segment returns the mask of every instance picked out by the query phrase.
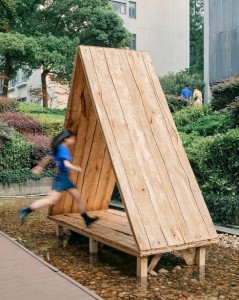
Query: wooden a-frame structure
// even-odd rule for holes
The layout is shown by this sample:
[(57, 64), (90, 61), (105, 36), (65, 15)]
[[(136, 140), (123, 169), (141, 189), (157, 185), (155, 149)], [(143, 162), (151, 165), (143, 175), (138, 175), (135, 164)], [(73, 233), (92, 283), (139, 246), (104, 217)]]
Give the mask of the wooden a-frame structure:
[[(61, 234), (64, 227), (89, 237), (90, 252), (97, 252), (99, 242), (129, 253), (137, 257), (137, 276), (144, 277), (154, 268), (163, 253), (179, 250), (188, 264), (205, 265), (205, 246), (218, 242), (218, 237), (202, 195), (185, 152), (164, 95), (148, 54), (144, 52), (107, 48), (80, 46), (77, 52), (65, 123), (65, 127), (70, 128), (76, 133), (77, 141), (73, 150), (73, 164), (83, 167), (83, 174), (72, 173), (72, 179), (79, 189), (89, 214), (100, 216), (100, 220), (87, 229), (77, 210), (77, 205), (68, 193), (64, 194), (59, 202), (50, 209), (49, 218), (57, 223), (57, 235)], [(124, 204), (125, 212), (109, 209), (109, 204), (116, 181)], [(149, 266), (148, 257), (154, 255)]]

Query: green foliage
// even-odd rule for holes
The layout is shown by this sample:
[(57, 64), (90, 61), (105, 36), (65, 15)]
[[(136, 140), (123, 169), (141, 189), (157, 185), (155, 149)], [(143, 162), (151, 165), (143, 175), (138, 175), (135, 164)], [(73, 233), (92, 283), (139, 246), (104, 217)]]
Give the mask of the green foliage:
[(204, 19), (204, 0), (190, 0), (190, 56), (191, 54), (190, 61), (190, 69), (195, 72), (203, 72), (203, 71), (204, 61), (203, 63), (204, 57), (203, 55), (204, 51), (204, 39), (203, 35)]
[(88, 45), (102, 46), (106, 47), (123, 48), (130, 46), (132, 37), (123, 25), (123, 21), (115, 12), (110, 10), (106, 10), (104, 9), (99, 10), (99, 14), (93, 16), (90, 20), (88, 25), (81, 33), (80, 40), (81, 44)]
[(220, 110), (227, 107), (237, 100), (236, 100), (239, 94), (239, 77), (233, 77), (228, 80), (219, 83), (212, 86), (212, 99), (211, 104), (213, 109), (216, 110)]
[(0, 113), (5, 112), (13, 112), (17, 110), (17, 105), (18, 107), (19, 102), (18, 102), (14, 99), (12, 99), (4, 97), (0, 97)]
[(205, 194), (204, 198), (205, 198), (206, 203), (209, 210), (212, 218), (215, 223), (223, 225), (231, 225), (233, 224), (238, 225), (239, 223), (239, 217), (238, 219), (239, 211), (239, 196), (220, 196), (212, 194)]
[(204, 84), (203, 77), (202, 73), (193, 73), (189, 70), (185, 70), (180, 72), (176, 74), (170, 73), (164, 76), (160, 77), (159, 78), (162, 87), (165, 94), (168, 95), (175, 96), (175, 99), (177, 99), (179, 95), (180, 97), (181, 91), (185, 86), (187, 84), (192, 91), (193, 87), (197, 86), (199, 90), (203, 91)]
[(8, 134), (8, 138), (7, 142), (6, 139), (0, 149), (0, 173), (4, 170), (17, 170), (25, 168), (29, 168), (30, 164), (30, 159), (31, 151), (32, 153), (34, 147), (32, 143), (28, 143), (24, 140), (22, 136), (13, 130), (11, 130)]
[(44, 133), (49, 136), (54, 136), (62, 130), (63, 128), (65, 117), (64, 115), (56, 115), (58, 114), (53, 115), (46, 113), (48, 114), (44, 114), (43, 113), (39, 114), (31, 114), (31, 117), (36, 120), (42, 125)]
[(206, 116), (212, 113), (212, 110), (210, 105), (204, 105), (200, 107), (197, 107), (189, 106), (184, 109), (179, 111), (174, 114), (174, 120), (176, 124), (177, 128), (182, 128), (180, 127), (185, 126), (192, 123), (192, 122), (196, 122), (199, 119), (204, 116)]
[[(0, 72), (5, 73), (6, 55), (9, 57), (11, 65), (10, 66), (10, 74), (5, 74), (12, 76), (12, 77), (16, 75), (17, 70), (23, 66), (30, 65), (34, 63), (35, 56), (35, 52), (37, 49), (37, 42), (35, 37), (29, 37), (23, 34), (16, 32), (10, 32), (6, 33), (0, 32), (0, 55), (2, 59), (0, 61)], [(28, 69), (30, 74), (32, 70)]]
[(232, 122), (229, 114), (221, 113), (214, 113), (216, 114), (212, 114), (203, 116), (195, 121), (188, 124), (184, 126), (178, 126), (178, 130), (182, 132), (189, 133), (196, 132), (200, 135), (203, 136), (214, 135), (218, 133), (226, 133), (228, 129), (232, 128)]
[(19, 183), (19, 184), (31, 179), (34, 180), (39, 180), (42, 178), (46, 177), (50, 177), (54, 176), (54, 170), (52, 169), (43, 171), (41, 174), (37, 175), (33, 174), (29, 168), (23, 168), (25, 169), (7, 170), (0, 172), (0, 183), (4, 185), (9, 185), (13, 183)]
[(181, 134), (185, 148), (192, 166), (201, 188), (205, 193), (223, 196), (226, 195), (239, 195), (239, 128), (229, 130), (225, 133), (215, 135), (206, 137), (198, 136), (193, 134), (187, 135), (185, 133)]
[(67, 109), (55, 109), (45, 108), (41, 106), (38, 104), (27, 102), (20, 102), (17, 108), (17, 111), (27, 114), (38, 114), (36, 115), (42, 114), (57, 115), (61, 116), (65, 116), (66, 110)]

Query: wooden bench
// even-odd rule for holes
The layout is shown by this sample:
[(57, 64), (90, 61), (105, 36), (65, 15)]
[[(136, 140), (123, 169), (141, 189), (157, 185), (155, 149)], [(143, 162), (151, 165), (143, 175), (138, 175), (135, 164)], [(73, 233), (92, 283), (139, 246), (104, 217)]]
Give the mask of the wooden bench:
[[(79, 213), (66, 213), (61, 215), (49, 216), (47, 217), (57, 224), (56, 231), (57, 236), (62, 236), (64, 228), (78, 233), (89, 238), (89, 253), (98, 253), (99, 243), (104, 244), (134, 256), (137, 258), (137, 267), (136, 274), (140, 277), (146, 277), (148, 273), (154, 269), (161, 257), (163, 253), (174, 251), (179, 251), (182, 255), (188, 265), (194, 265), (205, 266), (205, 246), (218, 242), (218, 239), (194, 243), (177, 246), (172, 249), (172, 247), (159, 248), (140, 252), (136, 243), (125, 212), (109, 209), (107, 210), (95, 211), (87, 212), (92, 216), (99, 216), (99, 221), (89, 227), (86, 227), (84, 222)], [(153, 256), (150, 265), (148, 265), (148, 257)], [(196, 252), (192, 251), (195, 247)]]

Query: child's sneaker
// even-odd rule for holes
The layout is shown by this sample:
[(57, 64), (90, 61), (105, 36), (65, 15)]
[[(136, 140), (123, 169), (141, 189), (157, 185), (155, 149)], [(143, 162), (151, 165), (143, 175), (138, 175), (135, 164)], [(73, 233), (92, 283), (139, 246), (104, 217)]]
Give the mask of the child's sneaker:
[(27, 216), (32, 210), (28, 207), (23, 207), (25, 208), (21, 208), (19, 211), (18, 215), (20, 223), (21, 223), (22, 225), (25, 220)]
[(93, 217), (93, 218), (88, 215), (85, 213), (84, 213), (81, 215), (84, 220), (87, 227), (89, 226), (99, 219), (99, 217)]

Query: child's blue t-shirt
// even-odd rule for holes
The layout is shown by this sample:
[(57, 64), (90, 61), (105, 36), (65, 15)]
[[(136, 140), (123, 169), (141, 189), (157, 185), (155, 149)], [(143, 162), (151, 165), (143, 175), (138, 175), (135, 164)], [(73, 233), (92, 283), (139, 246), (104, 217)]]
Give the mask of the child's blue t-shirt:
[(57, 167), (60, 172), (64, 172), (68, 173), (69, 172), (69, 168), (67, 168), (64, 164), (64, 160), (71, 162), (71, 154), (68, 147), (60, 145), (57, 148), (57, 152), (55, 153), (49, 153), (54, 159), (56, 163)]

